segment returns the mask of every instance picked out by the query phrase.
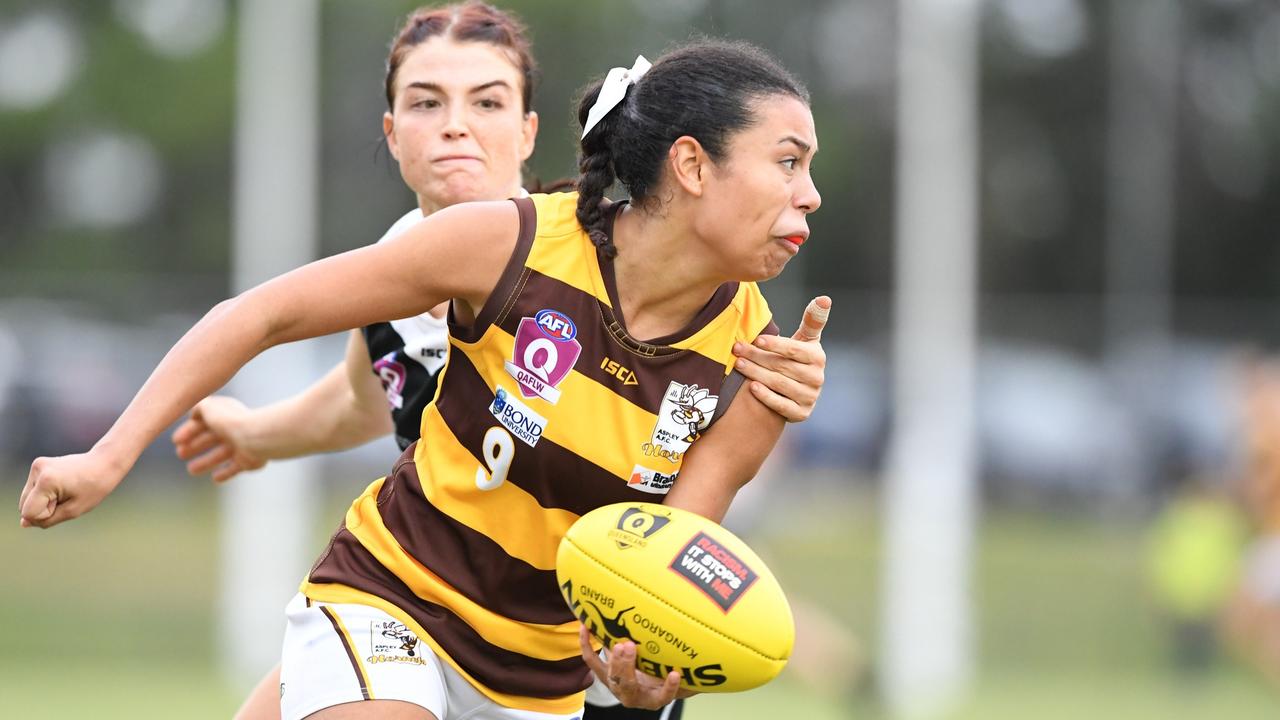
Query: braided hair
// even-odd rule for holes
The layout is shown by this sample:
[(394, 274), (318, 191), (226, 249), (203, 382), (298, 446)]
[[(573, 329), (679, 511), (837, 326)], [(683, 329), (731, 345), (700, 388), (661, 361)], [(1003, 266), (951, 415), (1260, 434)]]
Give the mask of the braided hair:
[[(696, 139), (715, 163), (723, 158), (730, 136), (755, 124), (752, 102), (769, 95), (785, 95), (809, 102), (808, 92), (802, 84), (766, 52), (746, 42), (701, 39), (663, 54), (636, 84), (628, 88), (622, 102), (600, 120), (580, 143), (577, 220), (592, 239), (602, 260), (612, 260), (618, 251), (605, 231), (604, 194), (616, 182), (622, 183), (634, 205), (645, 206), (658, 183), (669, 150), (676, 139), (687, 135)], [(578, 120), (583, 127), (604, 83), (599, 80), (586, 87), (579, 104)]]

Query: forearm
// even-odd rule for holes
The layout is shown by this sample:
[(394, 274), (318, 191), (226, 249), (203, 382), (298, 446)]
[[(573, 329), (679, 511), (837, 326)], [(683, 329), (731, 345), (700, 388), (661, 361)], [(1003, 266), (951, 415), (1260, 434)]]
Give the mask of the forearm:
[(207, 313), (165, 356), (114, 424), (94, 446), (93, 451), (125, 474), (144, 450), (156, 437), (200, 400), (225, 385), (238, 370), (251, 359), (275, 343), (268, 320), (251, 309), (252, 303), (240, 296), (220, 303)]
[[(385, 400), (358, 392), (352, 384), (365, 379), (352, 377), (345, 362), (337, 365), (319, 381), (297, 395), (254, 411), (249, 417), (243, 429), (243, 440), (249, 451), (265, 459), (280, 459), (345, 449), (362, 444), (393, 431)], [(377, 383), (370, 372), (368, 379)]]
[[(314, 262), (271, 280), (215, 307), (172, 348), (110, 429), (89, 452), (34, 460), (20, 498), (22, 526), (51, 527), (89, 511), (114, 490), (146, 447), (174, 421), (227, 382), (244, 364), (266, 349), (281, 343), (321, 336), (391, 318), (410, 317), (451, 298), (472, 308), (482, 307), (512, 251), (520, 224), (517, 209), (510, 203), (468, 203), (435, 214), (394, 241), (362, 248)], [(450, 272), (424, 272), (422, 268), (450, 268)]]

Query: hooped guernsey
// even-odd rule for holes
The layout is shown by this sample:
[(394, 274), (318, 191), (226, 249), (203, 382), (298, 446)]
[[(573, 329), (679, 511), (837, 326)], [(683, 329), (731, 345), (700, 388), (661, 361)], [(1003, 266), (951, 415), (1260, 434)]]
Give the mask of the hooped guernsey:
[[(373, 482), (356, 501), (300, 589), (313, 601), (367, 604), (395, 616), (496, 703), (532, 711), (569, 714), (581, 706), (592, 675), (580, 656), (577, 620), (565, 604), (556, 581), (554, 563), (559, 542), (572, 522), (594, 508), (614, 502), (657, 501), (675, 484), (685, 453), (731, 401), (743, 378), (732, 370), (734, 341), (751, 342), (761, 333), (777, 333), (766, 302), (754, 283), (723, 284), (684, 330), (642, 343), (627, 334), (619, 312), (612, 263), (598, 261), (596, 249), (576, 219), (576, 192), (516, 199), (521, 229), (516, 248), (495, 289), (470, 327), (457, 324), (450, 313), (450, 356), (436, 396), (421, 417), (423, 441), (408, 447), (388, 476)], [(353, 662), (380, 661), (366, 648), (351, 648)], [(608, 232), (620, 206), (609, 207)]]

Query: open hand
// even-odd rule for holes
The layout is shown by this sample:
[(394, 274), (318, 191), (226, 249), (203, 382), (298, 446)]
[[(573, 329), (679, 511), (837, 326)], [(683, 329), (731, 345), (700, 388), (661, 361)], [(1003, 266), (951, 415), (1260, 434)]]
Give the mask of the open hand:
[(172, 438), (178, 457), (187, 462), (187, 471), (194, 476), (210, 474), (215, 482), (225, 482), (243, 471), (260, 469), (268, 461), (249, 448), (242, 426), (250, 411), (243, 403), (232, 398), (221, 396), (210, 396), (196, 405), (189, 418), (174, 431)]
[(636, 666), (636, 647), (634, 642), (626, 641), (616, 643), (608, 653), (608, 661), (603, 660), (590, 646), (590, 634), (585, 625), (579, 631), (581, 648), (584, 660), (598, 678), (625, 707), (655, 710), (661, 709), (676, 699), (692, 696), (697, 692), (680, 689), (680, 673), (676, 671), (669, 672), (665, 679), (658, 679), (642, 672)]
[(804, 313), (800, 326), (791, 338), (761, 334), (752, 344), (735, 343), (734, 353), (739, 358), (734, 368), (749, 380), (748, 385), (753, 395), (765, 405), (789, 421), (796, 422), (806, 420), (813, 410), (825, 379), (825, 353), (821, 344), (821, 334), (827, 322), (831, 301), (827, 296), (819, 296), (809, 303)]

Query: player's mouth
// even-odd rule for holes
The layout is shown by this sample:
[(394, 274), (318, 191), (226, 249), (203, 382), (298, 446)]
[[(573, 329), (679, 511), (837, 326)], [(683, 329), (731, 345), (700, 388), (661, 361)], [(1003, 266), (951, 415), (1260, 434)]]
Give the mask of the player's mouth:
[(434, 158), (431, 162), (438, 164), (462, 164), (468, 162), (480, 162), (479, 158), (474, 156), (462, 155), (447, 155)]
[(782, 236), (782, 240), (789, 244), (798, 250), (808, 239), (808, 233), (794, 233), (788, 235)]

